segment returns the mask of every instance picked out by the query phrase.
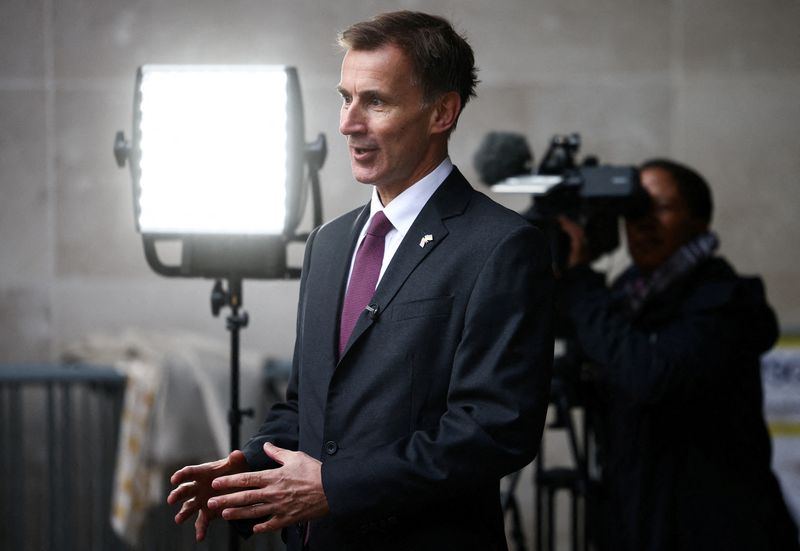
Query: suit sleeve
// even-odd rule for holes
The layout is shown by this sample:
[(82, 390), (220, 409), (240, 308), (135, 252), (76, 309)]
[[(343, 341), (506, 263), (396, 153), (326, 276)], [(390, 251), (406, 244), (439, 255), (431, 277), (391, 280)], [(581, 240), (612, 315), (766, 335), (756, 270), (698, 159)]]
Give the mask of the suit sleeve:
[(494, 488), (501, 477), (522, 467), (532, 460), (537, 451), (547, 407), (553, 350), (551, 298), (553, 287), (549, 255), (541, 234), (531, 226), (519, 227), (502, 237), (486, 258), (468, 293), (463, 326), (451, 367), (446, 409), (435, 428), (410, 433), (407, 437), (369, 449), (359, 449), (337, 454), (323, 463), (323, 483), (332, 514), (342, 521), (372, 519), (417, 512), (442, 502)]

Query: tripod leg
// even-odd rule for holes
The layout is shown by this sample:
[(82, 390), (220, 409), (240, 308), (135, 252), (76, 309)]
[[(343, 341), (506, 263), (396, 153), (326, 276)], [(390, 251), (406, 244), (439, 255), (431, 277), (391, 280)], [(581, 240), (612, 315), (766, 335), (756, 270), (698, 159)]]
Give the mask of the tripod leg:
[(512, 474), (509, 480), (508, 487), (506, 491), (501, 497), (501, 508), (504, 513), (510, 508), (513, 500), (517, 484), (521, 475), (521, 470)]
[(524, 533), (522, 529), (521, 518), (518, 505), (516, 498), (512, 496), (509, 503), (508, 508), (511, 512), (512, 516), (512, 530), (511, 535), (517, 551), (525, 551), (526, 549)]
[(575, 488), (574, 487), (570, 489), (571, 509), (571, 514), (572, 546), (572, 551), (578, 551), (578, 541), (579, 537), (578, 530), (578, 496)]

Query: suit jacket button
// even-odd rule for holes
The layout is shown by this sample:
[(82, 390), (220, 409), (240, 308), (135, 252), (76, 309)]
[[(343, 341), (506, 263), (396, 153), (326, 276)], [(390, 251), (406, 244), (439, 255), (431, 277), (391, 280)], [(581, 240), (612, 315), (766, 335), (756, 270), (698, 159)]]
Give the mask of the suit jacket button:
[(334, 455), (338, 450), (338, 444), (334, 441), (327, 441), (324, 446), (325, 452), (329, 455)]

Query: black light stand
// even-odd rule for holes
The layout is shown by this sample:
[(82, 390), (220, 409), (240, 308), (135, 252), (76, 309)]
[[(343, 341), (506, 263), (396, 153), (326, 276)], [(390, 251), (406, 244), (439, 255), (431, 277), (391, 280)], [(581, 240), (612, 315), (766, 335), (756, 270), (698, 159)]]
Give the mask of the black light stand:
[[(239, 357), (240, 345), (239, 330), (248, 326), (249, 318), (247, 312), (239, 310), (242, 304), (242, 278), (232, 278), (227, 281), (229, 289), (225, 290), (221, 280), (216, 280), (211, 293), (211, 307), (213, 316), (217, 317), (223, 307), (227, 306), (231, 308), (231, 313), (226, 319), (226, 326), (230, 334), (230, 407), (228, 418), (230, 433), (230, 451), (240, 449), (240, 434), (242, 418), (246, 416), (251, 417), (255, 414), (253, 408), (241, 409), (239, 404), (240, 368), (240, 361)], [(229, 551), (237, 551), (239, 547), (239, 534), (231, 524), (229, 528)]]
[(231, 313), (226, 319), (226, 327), (231, 332), (230, 345), (230, 366), (231, 370), (230, 407), (228, 418), (230, 430), (230, 447), (231, 451), (239, 449), (240, 445), (240, 429), (243, 416), (251, 417), (255, 414), (253, 408), (240, 409), (239, 402), (240, 362), (239, 356), (240, 346), (239, 330), (248, 326), (249, 318), (247, 312), (240, 310), (242, 302), (242, 279), (229, 279), (228, 284), (228, 291), (225, 290), (221, 280), (216, 280), (211, 293), (211, 303), (212, 313), (214, 317), (218, 316), (222, 307), (227, 306), (231, 308)]

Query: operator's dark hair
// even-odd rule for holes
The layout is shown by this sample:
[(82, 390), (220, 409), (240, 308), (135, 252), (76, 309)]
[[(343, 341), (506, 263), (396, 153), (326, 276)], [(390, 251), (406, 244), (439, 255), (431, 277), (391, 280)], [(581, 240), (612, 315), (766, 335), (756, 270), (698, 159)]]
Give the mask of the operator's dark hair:
[(473, 51), (463, 36), (457, 33), (448, 21), (441, 17), (420, 12), (398, 11), (378, 15), (366, 21), (356, 23), (338, 34), (338, 44), (345, 49), (372, 51), (387, 45), (396, 45), (408, 56), (414, 71), (415, 83), (421, 86), (423, 100), (427, 105), (442, 94), (453, 91), (460, 95), (462, 110), (471, 97), (476, 95), (475, 88), (478, 83)]
[(686, 202), (692, 216), (710, 225), (713, 213), (713, 201), (710, 187), (706, 179), (695, 170), (687, 166), (668, 159), (657, 158), (645, 161), (640, 167), (640, 171), (648, 169), (660, 169), (666, 171), (673, 179), (677, 185), (680, 194)]

